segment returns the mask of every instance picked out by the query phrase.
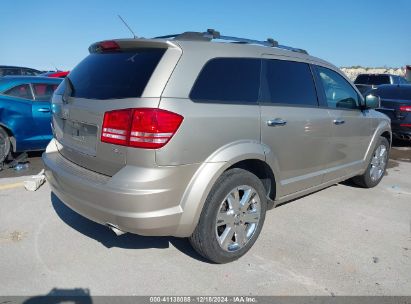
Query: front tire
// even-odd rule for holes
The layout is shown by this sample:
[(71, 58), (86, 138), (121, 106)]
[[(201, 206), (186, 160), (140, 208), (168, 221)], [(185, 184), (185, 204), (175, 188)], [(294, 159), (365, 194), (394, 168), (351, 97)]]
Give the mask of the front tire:
[(253, 174), (248, 171), (238, 168), (234, 168), (227, 171), (218, 179), (209, 194), (204, 205), (197, 227), (189, 240), (193, 247), (200, 255), (209, 260), (216, 263), (225, 263), (233, 261), (244, 255), (253, 245), (257, 239), (264, 223), (267, 205), (266, 192), (262, 182)]
[(11, 145), (10, 143), (10, 139), (7, 133), (4, 129), (0, 127), (0, 164), (1, 164), (5, 161), (8, 156), (10, 152)]
[(370, 188), (374, 187), (379, 184), (385, 173), (386, 168), (388, 161), (390, 145), (387, 139), (383, 137), (381, 137), (378, 142), (375, 149), (374, 148), (373, 154), (368, 167), (364, 174), (353, 178), (352, 181), (356, 184), (364, 188)]

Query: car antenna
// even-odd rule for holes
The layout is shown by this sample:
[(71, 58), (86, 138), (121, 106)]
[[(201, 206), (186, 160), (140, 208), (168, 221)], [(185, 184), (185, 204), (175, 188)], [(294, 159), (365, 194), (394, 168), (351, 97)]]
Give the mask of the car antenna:
[(119, 18), (124, 24), (133, 35), (133, 38), (138, 38), (130, 27), (123, 18), (119, 15), (118, 16)]
[(52, 66), (54, 66), (55, 70), (58, 71), (59, 71), (59, 70), (55, 64), (53, 63), (52, 62)]

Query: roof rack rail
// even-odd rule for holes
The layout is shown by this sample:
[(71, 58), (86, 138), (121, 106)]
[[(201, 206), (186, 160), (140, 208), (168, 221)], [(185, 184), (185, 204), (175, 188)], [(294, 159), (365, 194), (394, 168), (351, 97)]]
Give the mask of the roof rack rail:
[(178, 34), (173, 34), (162, 36), (155, 37), (152, 39), (165, 39), (172, 38), (176, 40), (202, 41), (210, 41), (214, 39), (221, 40), (230, 41), (234, 43), (245, 44), (255, 44), (264, 46), (269, 47), (274, 47), (290, 51), (306, 54), (309, 54), (306, 50), (289, 46), (281, 45), (275, 40), (273, 38), (269, 38), (265, 41), (229, 36), (220, 35), (220, 32), (213, 29), (207, 29), (207, 32), (185, 32)]

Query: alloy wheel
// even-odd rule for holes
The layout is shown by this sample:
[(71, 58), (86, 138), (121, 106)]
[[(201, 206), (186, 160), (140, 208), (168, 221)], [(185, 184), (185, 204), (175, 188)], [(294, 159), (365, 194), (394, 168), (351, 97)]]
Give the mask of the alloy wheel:
[(384, 173), (387, 162), (388, 151), (385, 145), (380, 145), (375, 151), (373, 157), (371, 161), (370, 176), (372, 181), (376, 181), (381, 178)]
[(259, 195), (255, 189), (247, 185), (243, 185), (232, 189), (222, 202), (218, 211), (216, 219), (216, 225), (215, 229), (218, 242), (221, 248), (226, 251), (231, 252), (236, 251), (244, 247), (253, 236), (259, 224), (261, 216), (261, 203)]

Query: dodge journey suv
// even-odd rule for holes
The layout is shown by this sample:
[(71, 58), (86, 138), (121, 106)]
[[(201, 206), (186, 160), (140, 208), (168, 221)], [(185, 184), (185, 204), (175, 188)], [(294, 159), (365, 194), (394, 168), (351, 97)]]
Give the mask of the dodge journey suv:
[(213, 30), (202, 33), (191, 32), (148, 39), (123, 39), (98, 42), (90, 46), (88, 56), (76, 66), (55, 92), (52, 102), (52, 122), (54, 137), (43, 156), (48, 180), (55, 195), (76, 212), (96, 222), (107, 226), (117, 234), (128, 232), (142, 235), (187, 237), (200, 255), (216, 263), (230, 262), (245, 254), (255, 242), (263, 226), (267, 209), (350, 178), (357, 184), (367, 188), (376, 186), (384, 176), (391, 142), (390, 120), (383, 114), (373, 110), (379, 105), (379, 98), (371, 95), (363, 98), (353, 84), (334, 65), (309, 55), (303, 50), (280, 45), (274, 40), (260, 41), (224, 36)]

